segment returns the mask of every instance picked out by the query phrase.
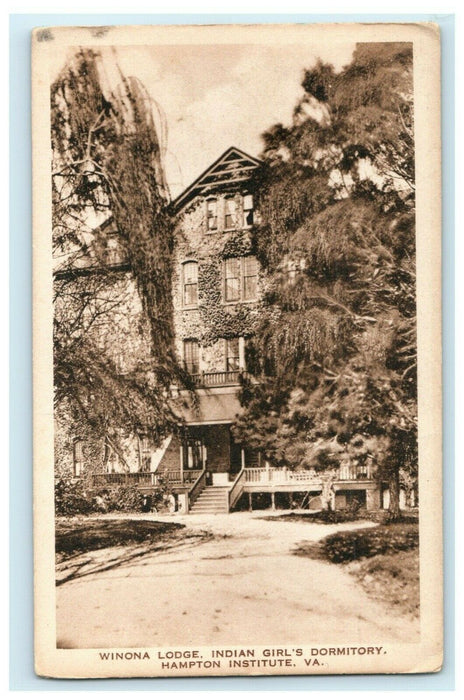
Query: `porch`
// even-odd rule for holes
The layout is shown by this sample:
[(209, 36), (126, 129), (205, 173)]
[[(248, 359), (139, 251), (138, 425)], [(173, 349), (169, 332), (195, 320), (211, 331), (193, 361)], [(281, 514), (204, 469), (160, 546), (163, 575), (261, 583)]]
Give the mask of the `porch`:
[[(314, 498), (323, 491), (323, 479), (314, 470), (292, 470), (287, 468), (244, 466), (237, 474), (223, 472), (224, 480), (219, 484), (212, 481), (210, 472), (205, 469), (170, 469), (160, 473), (152, 472), (97, 474), (93, 476), (93, 486), (115, 485), (119, 486), (132, 485), (147, 493), (165, 486), (178, 496), (180, 509), (185, 512), (230, 512), (238, 503), (243, 494), (248, 494), (248, 504), (252, 508), (253, 494), (270, 494), (272, 507), (275, 507), (275, 496), (279, 493), (312, 493)], [(373, 493), (378, 491), (372, 467), (368, 466), (340, 467), (333, 482), (335, 503), (340, 502), (338, 494), (364, 491), (368, 502), (372, 501)]]

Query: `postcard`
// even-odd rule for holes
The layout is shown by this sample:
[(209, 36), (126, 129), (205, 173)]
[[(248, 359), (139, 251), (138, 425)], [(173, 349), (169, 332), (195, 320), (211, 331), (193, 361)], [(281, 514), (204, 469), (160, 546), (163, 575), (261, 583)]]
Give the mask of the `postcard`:
[(417, 673), (441, 670), (443, 642), (442, 594), (440, 40), (436, 24), (337, 24), (63, 27), (36, 28), (32, 36), (33, 139), (35, 664), (38, 676), (71, 678)]

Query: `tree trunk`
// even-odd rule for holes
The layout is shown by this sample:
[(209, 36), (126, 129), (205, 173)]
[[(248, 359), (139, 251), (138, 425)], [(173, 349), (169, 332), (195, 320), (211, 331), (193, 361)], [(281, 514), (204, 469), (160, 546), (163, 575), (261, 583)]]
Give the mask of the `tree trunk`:
[(331, 473), (330, 475), (325, 475), (326, 478), (322, 477), (322, 490), (320, 496), (323, 510), (328, 511), (332, 511), (332, 503), (333, 489), (334, 477)]
[(400, 491), (399, 476), (398, 472), (395, 470), (390, 473), (389, 482), (389, 492), (390, 496), (389, 501), (389, 512), (394, 519), (398, 518), (400, 514), (399, 499)]

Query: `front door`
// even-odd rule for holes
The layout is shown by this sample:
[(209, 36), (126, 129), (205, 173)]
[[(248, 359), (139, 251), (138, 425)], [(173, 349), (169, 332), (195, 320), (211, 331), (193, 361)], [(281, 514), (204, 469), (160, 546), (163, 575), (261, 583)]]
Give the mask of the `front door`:
[(231, 433), (230, 434), (230, 474), (235, 475), (241, 470), (242, 462), (242, 450), (241, 445), (235, 442)]

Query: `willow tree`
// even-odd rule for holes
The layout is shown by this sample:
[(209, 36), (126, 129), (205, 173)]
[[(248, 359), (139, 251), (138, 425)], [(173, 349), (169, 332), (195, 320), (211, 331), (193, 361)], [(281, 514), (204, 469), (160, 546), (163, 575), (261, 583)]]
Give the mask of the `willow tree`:
[(163, 168), (163, 156), (157, 107), (139, 80), (119, 74), (117, 87), (112, 87), (107, 80), (101, 55), (93, 50), (80, 50), (66, 65), (51, 87), (51, 139), (52, 145), (53, 243), (55, 262), (54, 371), (56, 409), (64, 411), (81, 433), (101, 444), (101, 438), (111, 439), (116, 448), (121, 434), (148, 434), (156, 440), (161, 439), (177, 420), (169, 401), (169, 388), (173, 381), (182, 384), (188, 381), (175, 356), (171, 286), (173, 237), (173, 225), (167, 210), (167, 190)]
[(409, 44), (359, 44), (350, 64), (338, 73), (329, 65), (320, 63), (303, 74), (304, 95), (297, 104), (291, 126), (276, 125), (264, 135), (263, 167), (256, 173), (255, 192), (261, 217), (253, 232), (254, 246), (269, 279), (260, 328), (249, 350), (249, 368), (260, 381), (246, 384), (241, 394), (246, 410), (236, 427), (236, 436), (263, 450), (272, 460), (290, 467), (311, 467), (333, 477), (340, 466), (376, 469), (378, 477), (390, 482), (390, 511), (399, 512), (399, 470), (414, 471), (417, 460), (414, 163), (412, 69), (412, 49)]

